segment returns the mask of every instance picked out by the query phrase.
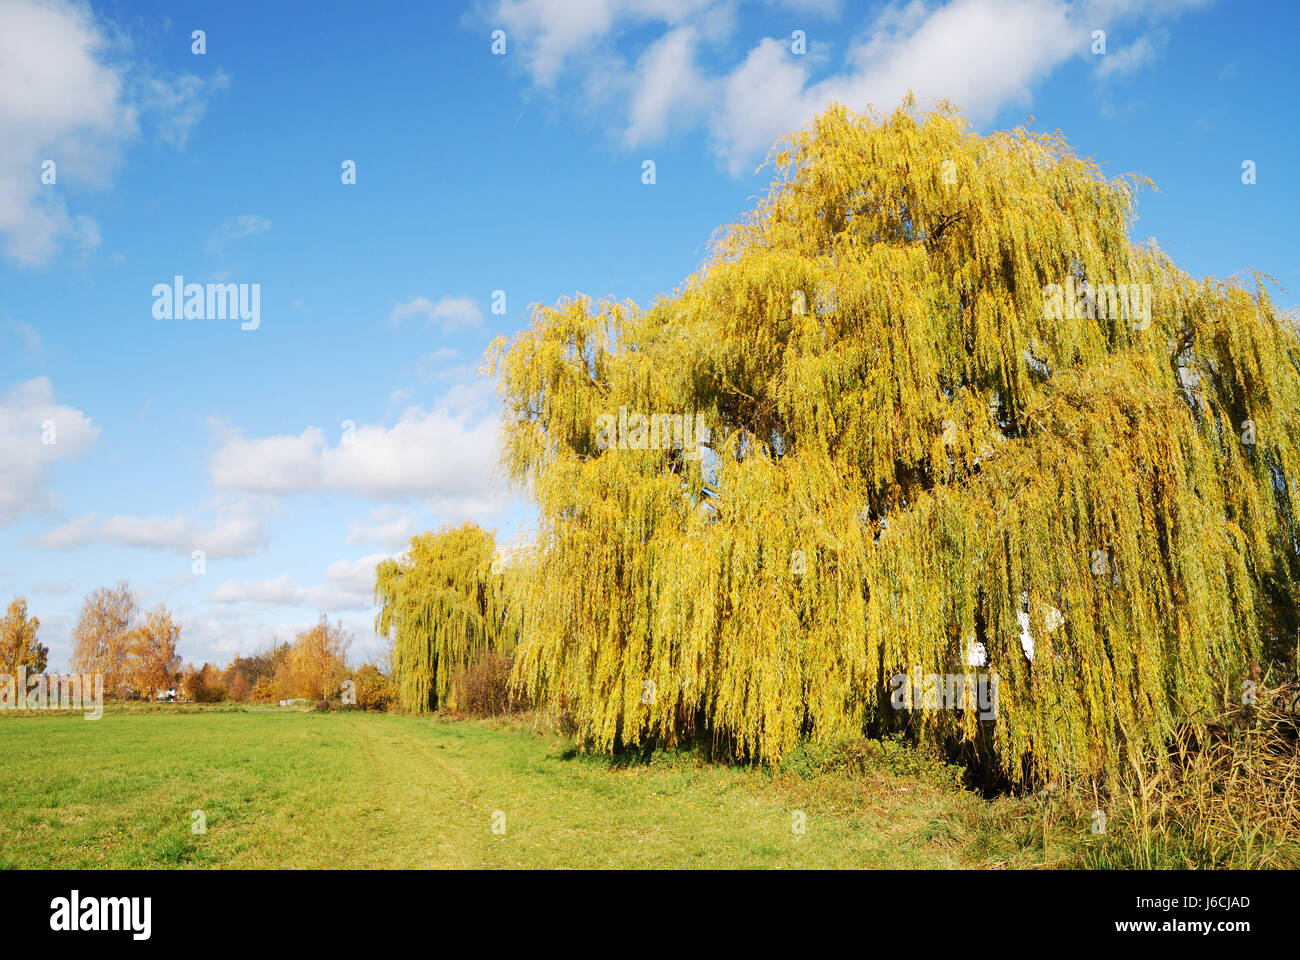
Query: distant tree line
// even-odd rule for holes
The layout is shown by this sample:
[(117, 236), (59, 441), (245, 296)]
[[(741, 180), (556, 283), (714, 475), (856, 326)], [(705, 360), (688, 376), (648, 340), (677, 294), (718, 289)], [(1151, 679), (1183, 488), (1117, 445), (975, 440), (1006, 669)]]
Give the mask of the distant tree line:
[[(112, 698), (154, 700), (174, 691), (178, 699), (200, 703), (233, 702), (270, 703), (296, 698), (349, 702), (365, 709), (387, 709), (394, 701), (387, 671), (374, 663), (351, 669), (346, 658), (353, 638), (340, 622), (329, 623), (323, 614), (316, 624), (297, 633), (292, 642), (271, 643), (264, 650), (247, 657), (238, 654), (223, 668), (209, 661), (199, 666), (183, 662), (178, 650), (182, 627), (164, 605), (141, 612), (135, 592), (125, 580), (114, 586), (96, 589), (85, 597), (72, 634), (71, 668), (76, 673), (103, 674), (105, 693)], [(0, 621), (0, 673), (15, 675), (21, 666), (29, 673), (44, 672), (48, 666), (48, 648), (36, 640), (41, 621), (28, 613), (25, 597), (16, 597)]]

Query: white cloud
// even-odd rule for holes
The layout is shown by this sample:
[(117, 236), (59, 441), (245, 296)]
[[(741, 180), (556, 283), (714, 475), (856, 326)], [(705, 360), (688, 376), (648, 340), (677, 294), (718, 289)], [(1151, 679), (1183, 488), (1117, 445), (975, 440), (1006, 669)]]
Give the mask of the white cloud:
[(213, 234), (207, 243), (207, 250), (212, 253), (221, 253), (228, 244), (237, 240), (267, 232), (271, 227), (271, 220), (252, 214), (244, 214), (223, 223)]
[(538, 82), (546, 86), (553, 83), (569, 57), (609, 31), (614, 25), (616, 17), (626, 14), (626, 5), (613, 0), (567, 0), (558, 4), (541, 0), (502, 0), (495, 12), (496, 22), (506, 25), (508, 37), (520, 38), (514, 42), (522, 45), (529, 68)]
[(239, 604), (263, 607), (294, 606), (301, 604), (303, 592), (286, 573), (276, 578), (241, 582), (230, 580), (225, 582), (207, 598), (210, 602), (222, 605), (234, 605)]
[[(121, 164), (126, 146), (139, 136), (141, 115), (153, 121), (161, 138), (181, 144), (201, 115), (209, 95), (229, 82), (223, 73), (208, 82), (188, 74), (173, 79), (124, 58), (128, 44), (97, 21), (87, 5), (60, 0), (3, 0), (0, 4), (0, 188), (0, 253), (21, 266), (46, 265), (67, 243), (89, 250), (100, 244), (99, 228), (89, 216), (68, 209), (68, 189), (107, 186)], [(42, 183), (42, 164), (48, 160), (55, 163), (56, 183)]]
[(782, 132), (798, 128), (811, 117), (805, 104), (804, 87), (807, 81), (805, 68), (788, 57), (783, 43), (766, 38), (750, 52), (745, 61), (722, 82), (722, 100), (711, 121), (711, 131), (716, 151), (726, 159), (733, 175), (740, 173), (745, 165), (762, 156)]
[(893, 109), (911, 91), (922, 104), (944, 98), (953, 99), (976, 124), (989, 122), (999, 109), (1012, 103), (1028, 103), (1032, 85), (1070, 57), (1085, 51), (1089, 30), (1071, 20), (1068, 7), (1061, 3), (1020, 0), (956, 0), (931, 11), (918, 2), (888, 9), (875, 20), (865, 38), (849, 50), (847, 70), (813, 83), (801, 58), (790, 57), (784, 43), (765, 39), (727, 79), (725, 100), (711, 124), (718, 150), (734, 174), (761, 155), (782, 131), (799, 128), (833, 101), (861, 109), (870, 103), (880, 109)]
[[(990, 121), (1003, 107), (1029, 103), (1033, 87), (1069, 59), (1088, 55), (1091, 31), (1126, 19), (1171, 17), (1210, 0), (1089, 0), (1073, 4), (1060, 0), (953, 0), (942, 5), (915, 0), (879, 8), (864, 22), (842, 24), (829, 33), (848, 36), (840, 69), (823, 76), (825, 43), (813, 26), (763, 10), (762, 23), (784, 20), (793, 28), (806, 28), (810, 54), (792, 55), (789, 29), (755, 42), (738, 62), (722, 61), (732, 51), (741, 0), (584, 0), (500, 0), (492, 14), (523, 51), (523, 61), (538, 87), (553, 91), (564, 76), (574, 76), (590, 107), (609, 98), (624, 100), (623, 141), (634, 147), (701, 125), (708, 130), (717, 153), (734, 175), (762, 157), (782, 132), (798, 129), (834, 100), (860, 110), (871, 104), (882, 111), (894, 108), (911, 90), (923, 107), (932, 100), (951, 99), (978, 125)], [(1104, 71), (1126, 73), (1150, 56), (1141, 40)], [(814, 0), (782, 4), (793, 10), (828, 17), (838, 15), (839, 4)], [(617, 54), (616, 42), (629, 36), (646, 45), (630, 60)], [(713, 61), (707, 69), (701, 60), (711, 53)]]
[(203, 551), (207, 558), (242, 557), (251, 555), (266, 542), (265, 522), (269, 508), (267, 504), (241, 500), (221, 503), (195, 511), (178, 511), (175, 515), (142, 517), (120, 514), (101, 518), (94, 512), (41, 534), (32, 540), (33, 545), (50, 550), (66, 550), (95, 545), (107, 545), (151, 549), (167, 549), (189, 557), (195, 551)]
[[(137, 133), (137, 111), (125, 100), (123, 72), (103, 62), (108, 42), (86, 8), (58, 2), (37, 3), (32, 0), (11, 0), (0, 5), (0, 143), (0, 229), (5, 255), (22, 265), (45, 264), (65, 240), (74, 239), (93, 246), (98, 237), (91, 220), (68, 212), (61, 185), (84, 179), (101, 183), (119, 163), (121, 144)], [(54, 186), (41, 183), (42, 163), (47, 159), (55, 162), (57, 178)]]
[(422, 319), (433, 325), (440, 325), (445, 333), (481, 325), (483, 318), (480, 308), (472, 298), (444, 296), (435, 303), (424, 296), (415, 296), (397, 305), (390, 313), (389, 320), (394, 324), (411, 319)]
[(246, 439), (240, 431), (217, 427), (222, 441), (211, 462), (212, 482), (221, 489), (280, 495), (315, 493), (339, 493), (379, 500), (422, 499), (430, 510), (460, 514), (469, 509), (498, 509), (501, 498), (493, 479), (498, 458), (497, 425), (493, 418), (475, 419), (444, 407), (427, 411), (409, 406), (393, 426), (361, 425), (331, 446), (320, 428), (309, 426), (299, 434)]
[(48, 487), (53, 462), (80, 457), (100, 432), (81, 411), (54, 402), (53, 386), (46, 377), (38, 377), (13, 387), (0, 404), (0, 527), (24, 515), (47, 512), (55, 508), (57, 502)]
[(39, 595), (56, 596), (71, 594), (75, 588), (73, 582), (61, 580), (57, 581), (34, 581), (31, 586), (32, 592)]
[(178, 653), (185, 661), (199, 665), (209, 661), (223, 667), (237, 653), (247, 656), (270, 645), (276, 640), (291, 640), (295, 632), (285, 629), (275, 630), (271, 625), (253, 617), (236, 617), (230, 609), (221, 610), (221, 616), (213, 616), (209, 608), (201, 612), (185, 607), (175, 607), (175, 620), (181, 624), (181, 635), (178, 645)]
[(712, 82), (699, 73), (694, 63), (697, 40), (696, 31), (689, 27), (680, 27), (670, 31), (649, 47), (635, 68), (635, 89), (631, 100), (629, 123), (625, 135), (626, 142), (631, 145), (659, 139), (667, 132), (670, 121), (679, 123), (693, 119), (705, 108), (711, 96)]
[(260, 608), (285, 607), (305, 607), (321, 612), (367, 609), (374, 606), (375, 568), (379, 562), (390, 557), (386, 554), (372, 554), (353, 561), (336, 561), (325, 569), (322, 584), (306, 587), (300, 586), (287, 574), (271, 579), (252, 581), (226, 581), (208, 597), (209, 601), (220, 606), (244, 605)]

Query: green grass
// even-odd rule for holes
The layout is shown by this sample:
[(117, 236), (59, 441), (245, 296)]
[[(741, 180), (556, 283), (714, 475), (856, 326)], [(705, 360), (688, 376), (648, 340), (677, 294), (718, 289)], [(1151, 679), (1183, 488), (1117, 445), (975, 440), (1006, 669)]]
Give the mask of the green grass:
[[(944, 771), (831, 773), (795, 757), (784, 773), (709, 763), (687, 752), (658, 753), (645, 762), (578, 755), (562, 738), (535, 733), (518, 723), (462, 722), (349, 712), (319, 714), (286, 710), (110, 710), (98, 722), (51, 714), (0, 718), (0, 867), (204, 868), (571, 867), (943, 868), (1054, 865), (1076, 862), (1074, 848), (1024, 820), (1032, 811), (1025, 800), (986, 801), (955, 786)], [(206, 835), (191, 831), (193, 810), (206, 816)], [(807, 816), (802, 837), (791, 830), (796, 810)], [(504, 814), (505, 834), (491, 831), (496, 811)]]

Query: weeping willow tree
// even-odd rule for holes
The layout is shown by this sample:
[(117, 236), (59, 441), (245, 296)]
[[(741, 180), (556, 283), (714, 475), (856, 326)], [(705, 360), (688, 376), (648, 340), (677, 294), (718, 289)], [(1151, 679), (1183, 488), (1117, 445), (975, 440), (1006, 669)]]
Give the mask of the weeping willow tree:
[(436, 709), (446, 697), (454, 671), (478, 662), (490, 652), (510, 653), (517, 636), (517, 624), (506, 607), (506, 575), (497, 559), (493, 534), (473, 524), (413, 536), (407, 554), (378, 564), (375, 595), (379, 608), (375, 631), (391, 640), (393, 679), (403, 710), (420, 714)]
[[(535, 309), (530, 327), (489, 355), (503, 395), (506, 466), (538, 499), (541, 529), (523, 583), (524, 622), (514, 679), (536, 699), (564, 705), (595, 749), (708, 734), (740, 756), (773, 762), (802, 739), (826, 742), (903, 722), (929, 742), (974, 745), (1012, 780), (1028, 783), (1063, 774), (1103, 775), (1238, 699), (1253, 660), (1295, 658), (1300, 550), (1296, 503), (1300, 461), (1300, 336), (1262, 286), (1190, 278), (1155, 246), (1130, 243), (1137, 178), (1108, 179), (1058, 137), (1019, 129), (980, 137), (946, 104), (920, 118), (911, 102), (881, 118), (832, 107), (774, 149), (776, 181), (749, 216), (722, 234), (699, 272), (650, 307), (578, 298)], [(965, 709), (931, 709), (911, 677), (966, 678)], [(980, 676), (998, 676), (996, 719), (983, 719), (968, 698)]]

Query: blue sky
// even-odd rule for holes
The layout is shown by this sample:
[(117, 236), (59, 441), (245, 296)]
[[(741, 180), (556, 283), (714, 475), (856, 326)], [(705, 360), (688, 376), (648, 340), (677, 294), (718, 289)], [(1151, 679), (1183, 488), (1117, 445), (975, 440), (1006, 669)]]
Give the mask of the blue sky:
[[(907, 92), (955, 100), (982, 132), (1024, 123), (1057, 130), (1112, 175), (1135, 171), (1158, 184), (1142, 195), (1134, 239), (1152, 238), (1196, 276), (1259, 269), (1288, 287), (1277, 299), (1294, 307), (1300, 278), (1295, 38), (1300, 17), (1293, 2), (978, 0), (895, 4), (797, 0), (520, 0), (474, 4), (59, 2), (0, 0), (0, 597), (26, 595), (56, 669), (66, 665), (71, 627), (85, 592), (126, 577), (147, 607), (163, 601), (180, 616), (185, 659), (220, 661), (286, 638), (324, 612), (356, 631), (355, 657), (375, 654), (370, 572), (416, 531), (476, 518), (506, 542), (527, 534), (531, 509), (497, 477), (494, 391), (477, 372), (489, 341), (526, 324), (528, 305), (582, 292), (645, 302), (676, 287), (703, 259), (712, 231), (742, 215), (771, 179), (757, 168), (776, 134), (799, 126), (829, 100), (890, 108)], [(189, 282), (259, 283), (260, 327), (245, 331), (237, 320), (154, 318), (152, 289), (179, 274)], [(492, 31), (504, 30), (505, 54), (492, 53)], [(1094, 30), (1105, 30), (1106, 53), (1092, 53)], [(356, 183), (342, 183), (342, 163), (356, 163)], [(655, 183), (642, 183), (643, 161), (655, 162)], [(1255, 163), (1256, 183), (1242, 184), (1245, 160)], [(204, 30), (205, 53), (193, 53), (193, 30)], [(44, 161), (54, 160), (55, 183), (42, 183)]]

